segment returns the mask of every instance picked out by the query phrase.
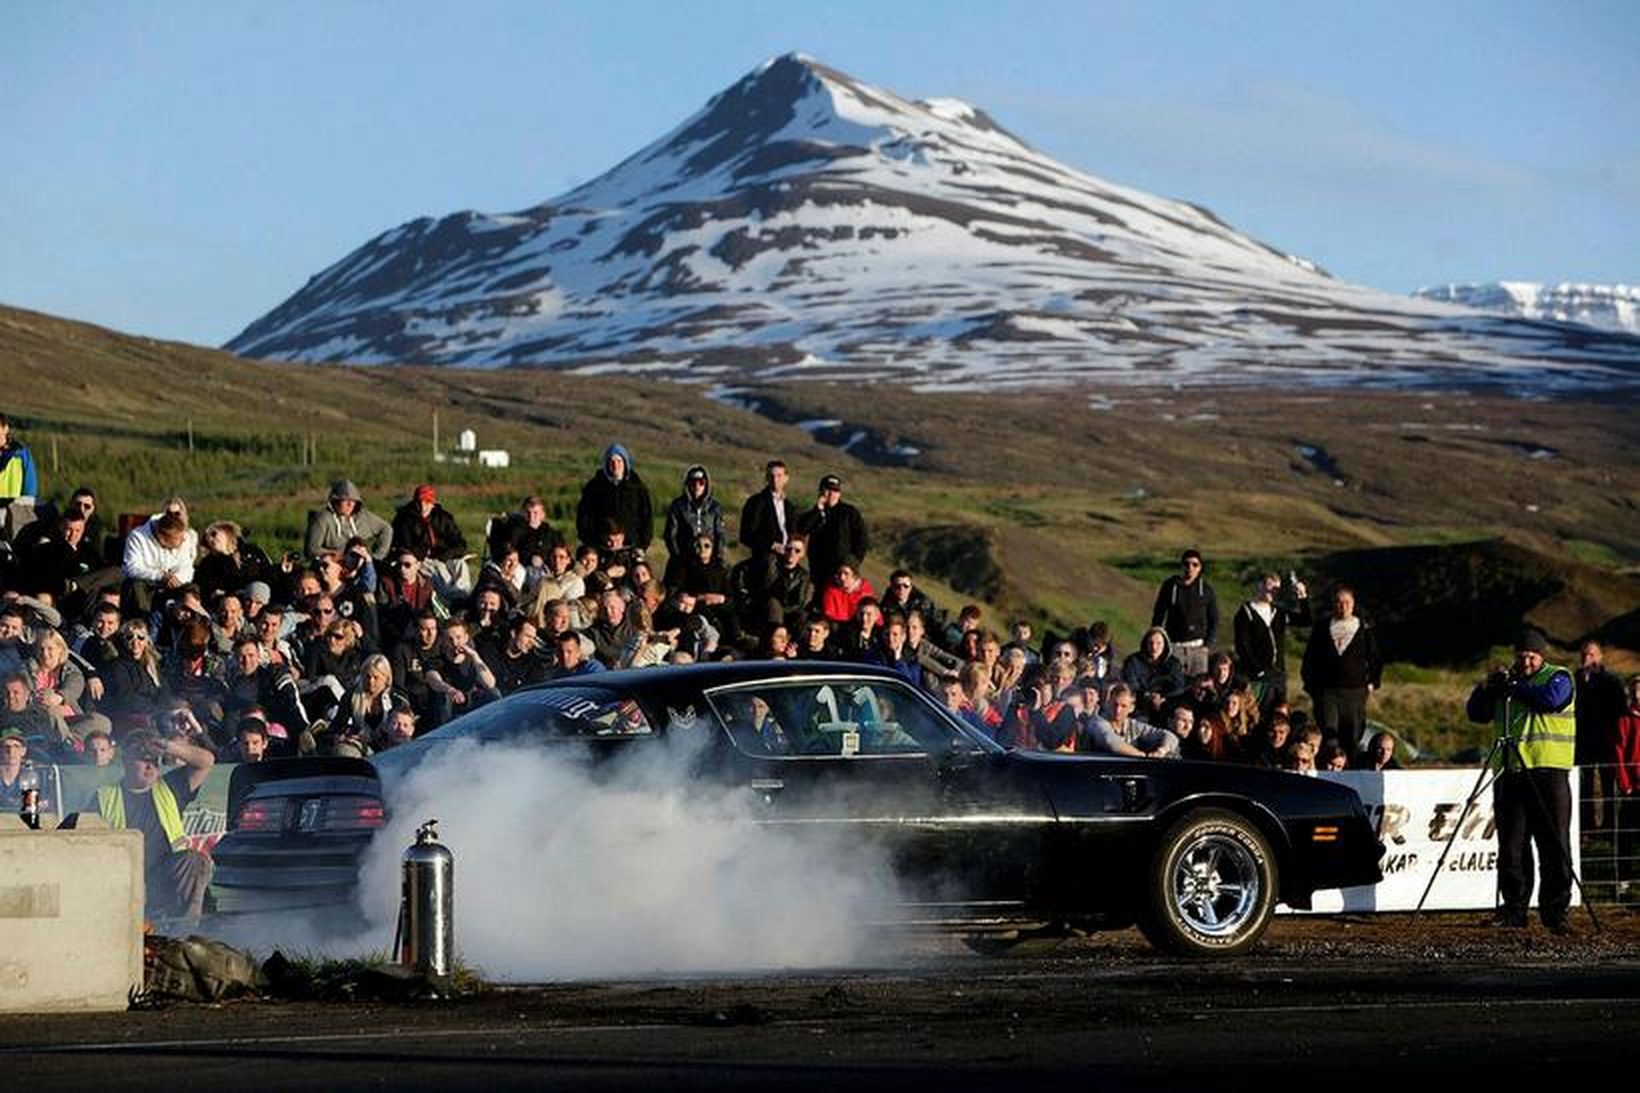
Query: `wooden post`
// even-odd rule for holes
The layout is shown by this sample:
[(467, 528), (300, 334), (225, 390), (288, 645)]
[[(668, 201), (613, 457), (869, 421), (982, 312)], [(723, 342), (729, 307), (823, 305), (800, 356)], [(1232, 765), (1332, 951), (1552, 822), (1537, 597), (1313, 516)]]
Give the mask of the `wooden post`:
[(432, 454), (435, 462), (439, 452), (438, 423), (438, 412), (435, 406), (432, 413)]
[(191, 417), (187, 421), (187, 444), (189, 453), (193, 455), (195, 448), (193, 423)]
[(50, 437), (51, 453), (51, 467), (54, 478), (57, 475), (59, 467), (58, 450), (58, 437), (54, 434)]

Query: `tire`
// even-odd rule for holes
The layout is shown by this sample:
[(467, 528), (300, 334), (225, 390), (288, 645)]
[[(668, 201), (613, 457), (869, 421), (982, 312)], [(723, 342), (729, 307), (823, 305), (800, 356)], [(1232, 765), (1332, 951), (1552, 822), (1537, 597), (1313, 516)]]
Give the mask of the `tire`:
[(1180, 955), (1195, 957), (1237, 956), (1255, 945), (1269, 924), (1278, 895), (1278, 867), (1268, 841), (1249, 819), (1221, 809), (1191, 812), (1168, 829), (1160, 841), (1147, 870), (1144, 907), (1139, 926), (1147, 938), (1160, 949)]

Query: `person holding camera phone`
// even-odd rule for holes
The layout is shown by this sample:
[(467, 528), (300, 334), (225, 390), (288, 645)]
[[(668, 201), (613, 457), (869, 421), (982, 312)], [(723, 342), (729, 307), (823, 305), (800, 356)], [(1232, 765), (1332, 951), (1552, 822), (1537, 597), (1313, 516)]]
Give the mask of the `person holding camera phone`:
[(1501, 741), (1502, 769), (1494, 785), (1494, 812), (1499, 844), (1498, 883), (1502, 906), (1496, 923), (1517, 929), (1527, 926), (1527, 907), (1532, 891), (1533, 845), (1537, 852), (1540, 879), (1539, 912), (1545, 927), (1556, 933), (1566, 933), (1573, 878), (1570, 847), (1571, 795), (1569, 772), (1574, 765), (1576, 740), (1575, 689), (1571, 671), (1547, 662), (1548, 644), (1542, 633), (1528, 629), (1516, 643), (1514, 665), (1496, 668), (1471, 692), (1466, 711), (1471, 722), (1492, 722), (1496, 738)]

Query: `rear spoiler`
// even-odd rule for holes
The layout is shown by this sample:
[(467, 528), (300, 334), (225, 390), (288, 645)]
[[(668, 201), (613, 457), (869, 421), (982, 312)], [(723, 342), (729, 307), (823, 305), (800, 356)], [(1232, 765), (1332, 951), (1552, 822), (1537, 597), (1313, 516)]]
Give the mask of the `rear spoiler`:
[(241, 804), (254, 788), (267, 782), (301, 778), (326, 777), (353, 777), (380, 780), (376, 770), (367, 760), (350, 757), (315, 757), (311, 758), (277, 759), (238, 764), (232, 774), (228, 791), (227, 824), (229, 831), (235, 828)]

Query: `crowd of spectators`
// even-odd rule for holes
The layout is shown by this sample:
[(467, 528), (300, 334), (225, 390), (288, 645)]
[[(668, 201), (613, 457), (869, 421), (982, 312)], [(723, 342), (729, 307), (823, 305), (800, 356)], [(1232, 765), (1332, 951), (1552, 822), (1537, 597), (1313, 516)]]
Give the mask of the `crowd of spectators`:
[[(305, 754), (365, 756), (397, 745), (518, 688), (560, 676), (707, 659), (758, 657), (854, 662), (885, 667), (939, 698), (976, 730), (1015, 748), (1244, 762), (1301, 771), (1395, 764), (1393, 737), (1366, 738), (1365, 701), (1382, 672), (1373, 627), (1356, 615), (1352, 590), (1335, 588), (1328, 617), (1312, 621), (1307, 587), (1293, 576), (1262, 575), (1234, 614), (1232, 642), (1220, 645), (1218, 602), (1198, 550), (1188, 550), (1157, 593), (1152, 625), (1123, 657), (1105, 620), (1037, 641), (1027, 621), (990, 629), (978, 604), (948, 614), (901, 568), (878, 591), (861, 570), (870, 550), (868, 522), (835, 473), (820, 477), (812, 500), (791, 497), (789, 469), (778, 459), (764, 466), (765, 487), (741, 502), (735, 527), (705, 465), (689, 466), (673, 499), (658, 506), (627, 448), (613, 443), (581, 490), (571, 537), (551, 525), (538, 495), (490, 521), (472, 541), (429, 483), (415, 486), (391, 514), (376, 514), (353, 482), (339, 479), (308, 519), (302, 551), (271, 555), (228, 518), (200, 526), (183, 498), (172, 496), (117, 536), (104, 526), (94, 491), (82, 487), (11, 537), (0, 617), (0, 669), (6, 721), (37, 759), (101, 762), (133, 731), (159, 730), (233, 762)], [(1301, 673), (1313, 713), (1288, 702), (1284, 656), (1287, 626), (1313, 623)], [(659, 512), (665, 566), (650, 561)]]

